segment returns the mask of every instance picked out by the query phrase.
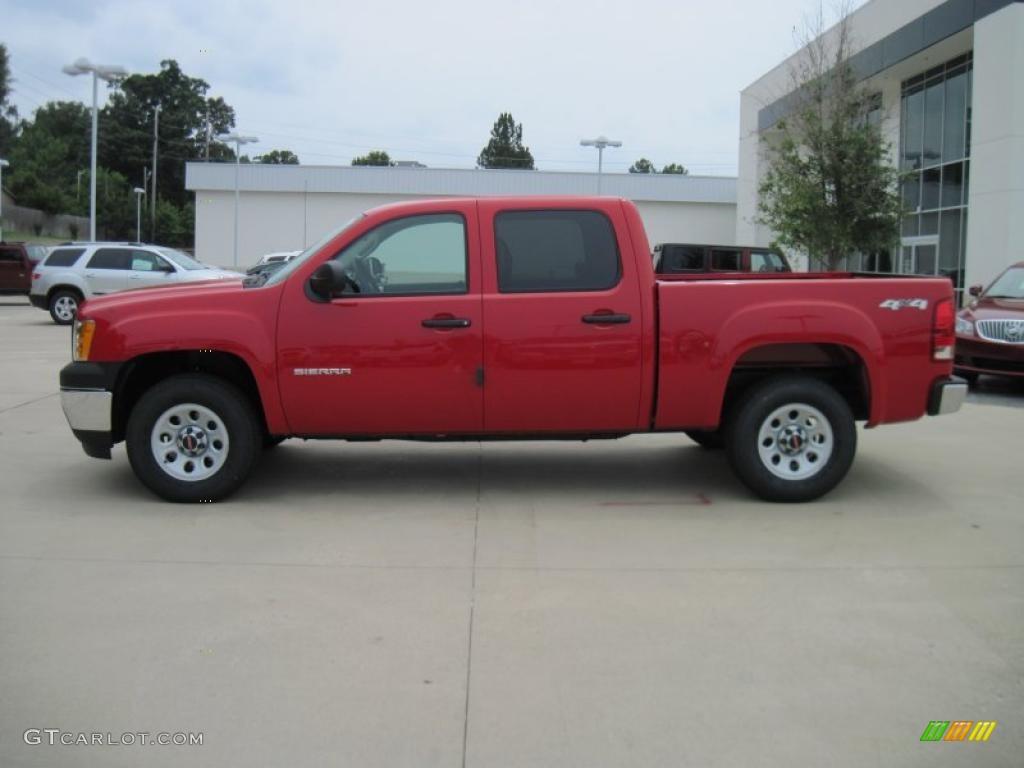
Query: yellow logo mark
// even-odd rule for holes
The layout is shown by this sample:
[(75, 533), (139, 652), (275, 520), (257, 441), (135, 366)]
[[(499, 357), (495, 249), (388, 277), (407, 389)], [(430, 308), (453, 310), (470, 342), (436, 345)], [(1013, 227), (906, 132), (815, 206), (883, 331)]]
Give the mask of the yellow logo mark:
[(997, 724), (997, 721), (979, 721), (975, 726), (968, 740), (971, 741), (987, 741)]

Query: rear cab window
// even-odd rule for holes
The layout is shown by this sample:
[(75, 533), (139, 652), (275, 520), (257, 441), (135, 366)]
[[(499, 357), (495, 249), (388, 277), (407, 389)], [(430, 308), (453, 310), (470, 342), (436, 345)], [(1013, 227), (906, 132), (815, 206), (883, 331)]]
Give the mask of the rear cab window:
[(46, 259), (43, 266), (50, 267), (70, 267), (74, 265), (86, 250), (83, 248), (55, 248)]
[(500, 293), (511, 293), (609, 290), (619, 283), (622, 272), (618, 245), (611, 221), (602, 212), (587, 210), (500, 211), (494, 218), (498, 287)]

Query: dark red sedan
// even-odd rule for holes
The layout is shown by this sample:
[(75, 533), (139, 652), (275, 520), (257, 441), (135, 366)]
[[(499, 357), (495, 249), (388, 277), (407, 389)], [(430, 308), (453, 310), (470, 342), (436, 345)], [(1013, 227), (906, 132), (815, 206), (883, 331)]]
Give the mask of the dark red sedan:
[(972, 382), (981, 374), (1024, 378), (1024, 261), (1008, 267), (984, 292), (980, 286), (971, 287), (970, 292), (975, 298), (970, 305), (959, 313), (956, 324), (955, 372)]

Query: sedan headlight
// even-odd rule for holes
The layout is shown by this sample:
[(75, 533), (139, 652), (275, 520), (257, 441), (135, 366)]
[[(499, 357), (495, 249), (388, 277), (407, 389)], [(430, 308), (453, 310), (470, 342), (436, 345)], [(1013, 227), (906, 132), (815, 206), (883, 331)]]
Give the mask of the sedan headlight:
[(90, 319), (84, 320), (80, 320), (76, 319), (73, 324), (72, 339), (72, 356), (74, 361), (88, 361), (95, 330), (95, 321)]
[(974, 335), (974, 323), (970, 320), (964, 317), (957, 317), (955, 331), (957, 335), (971, 336)]

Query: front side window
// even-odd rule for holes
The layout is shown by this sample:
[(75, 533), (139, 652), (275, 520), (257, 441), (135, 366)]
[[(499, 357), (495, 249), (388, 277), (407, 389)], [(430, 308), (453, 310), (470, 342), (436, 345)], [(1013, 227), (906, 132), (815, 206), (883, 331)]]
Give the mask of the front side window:
[(503, 293), (566, 291), (594, 291), (610, 289), (618, 283), (621, 272), (617, 242), (611, 223), (605, 215), (596, 211), (564, 210), (544, 211), (510, 211), (497, 214), (495, 218), (495, 237), (499, 291)]
[(45, 262), (44, 266), (51, 267), (69, 267), (73, 265), (84, 252), (85, 248), (58, 248), (51, 252)]
[(353, 292), (363, 295), (408, 295), (465, 293), (467, 289), (467, 246), (465, 221), (460, 214), (446, 213), (406, 217), (385, 223), (364, 234), (334, 258), (341, 263), (353, 285)]
[(131, 263), (130, 267), (132, 271), (142, 271), (149, 272), (165, 270), (171, 266), (165, 261), (156, 255), (147, 251), (135, 250), (131, 252)]
[(91, 269), (128, 270), (130, 266), (131, 258), (131, 251), (127, 249), (117, 248), (99, 248), (87, 262), (86, 268)]

